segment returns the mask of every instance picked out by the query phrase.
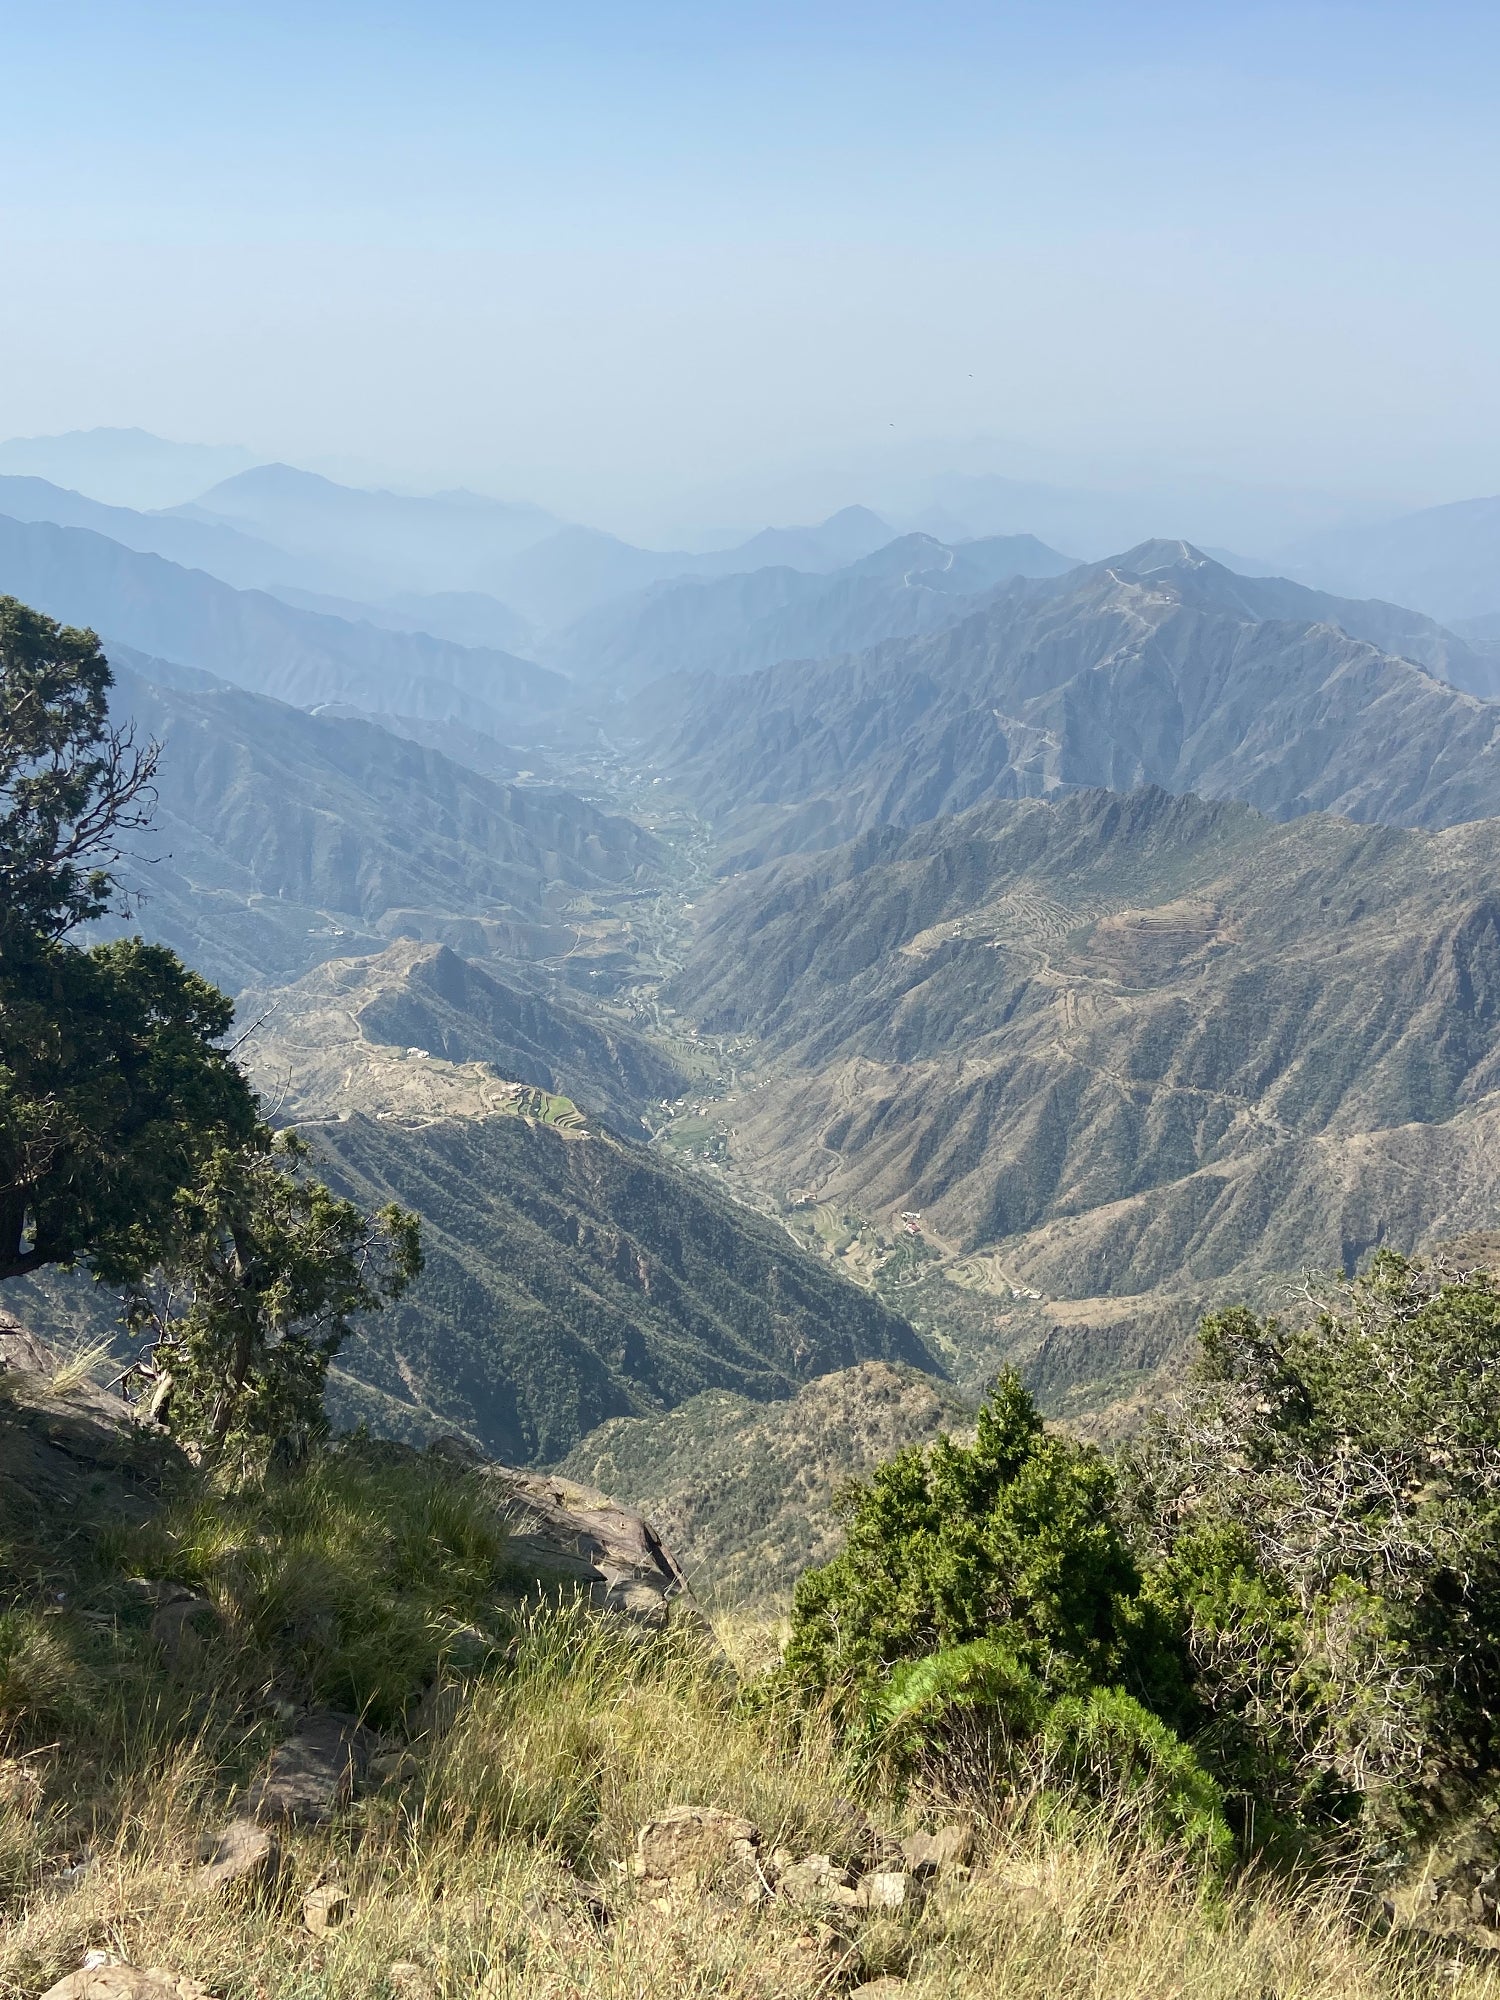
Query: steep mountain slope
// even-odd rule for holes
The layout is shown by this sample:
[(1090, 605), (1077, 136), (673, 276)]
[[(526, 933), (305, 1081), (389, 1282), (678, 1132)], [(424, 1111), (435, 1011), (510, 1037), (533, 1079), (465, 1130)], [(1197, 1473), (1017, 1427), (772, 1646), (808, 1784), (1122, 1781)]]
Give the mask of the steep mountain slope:
[(502, 784), (368, 722), (313, 715), (234, 687), (171, 688), (118, 665), (115, 711), (162, 744), (155, 828), (140, 838), (128, 880), (145, 901), (139, 923), (230, 989), (296, 976), (333, 953), (377, 948), (395, 935), (443, 939), (481, 957), (568, 947), (557, 917), (571, 895), (625, 890), (655, 881), (661, 854), (654, 839), (631, 822), (601, 813), (564, 791)]
[[(445, 1059), (438, 1032), (497, 1053), (514, 1020), (572, 1043), (563, 1058), (628, 1092), (634, 1052), (618, 1043), (608, 1051), (560, 1009), (508, 1013), (495, 984), (460, 966), (451, 980), (443, 956), (408, 953), (408, 978), (375, 966), (331, 966), (294, 992), (246, 1002), (281, 1001), (241, 1052), (277, 1121), (297, 1124), (324, 1179), (367, 1205), (395, 1199), (421, 1216), (427, 1268), (400, 1304), (363, 1325), (341, 1353), (329, 1394), (336, 1421), (417, 1440), (457, 1428), (519, 1462), (552, 1462), (607, 1418), (655, 1415), (711, 1388), (759, 1401), (787, 1397), (809, 1379), (875, 1359), (929, 1371), (940, 1366), (904, 1318), (797, 1245), (779, 1224), (751, 1212), (640, 1146), (624, 1145), (568, 1100), (503, 1077), (487, 1058)], [(115, 1301), (81, 1274), (48, 1272), (6, 1284), (5, 1308), (36, 1333), (108, 1338)], [(415, 1018), (434, 1046), (417, 1050), (376, 1040), (379, 1033), (407, 1033)]]
[[(247, 1056), (287, 1117), (296, 1118), (307, 1107), (354, 1101), (367, 1111), (407, 1110), (414, 1101), (435, 1112), (478, 1079), (456, 1076), (458, 1066), (483, 1065), (512, 1081), (584, 1104), (618, 1132), (639, 1136), (644, 1111), (687, 1088), (682, 1072), (639, 1036), (593, 1019), (565, 1001), (526, 991), (463, 960), (446, 946), (402, 940), (373, 956), (332, 958), (288, 987), (251, 989), (239, 995), (238, 1023), (260, 1023), (246, 1044)], [(399, 1074), (389, 1067), (393, 1050), (400, 1059)]]
[[(1156, 544), (1051, 581), (1017, 582), (959, 625), (925, 640), (889, 642), (846, 660), (788, 664), (689, 694), (686, 716), (661, 734), (656, 759), (723, 828), (727, 852), (742, 859), (832, 842), (884, 821), (909, 825), (997, 797), (1038, 796), (1074, 786), (1159, 784), (1170, 790), (1242, 798), (1279, 817), (1325, 809), (1363, 820), (1439, 826), (1500, 811), (1500, 711), (1327, 620), (1327, 600), (1307, 604), (1280, 580), (1239, 578), (1182, 543)], [(1380, 606), (1370, 617), (1384, 629), (1400, 614)]]
[(234, 589), (208, 574), (136, 552), (89, 530), (0, 519), (0, 589), (68, 623), (90, 626), (108, 639), (221, 675), (239, 685), (305, 706), (332, 701), (427, 718), (465, 722), (501, 737), (558, 707), (567, 695), (567, 684), (550, 671), (502, 652), (467, 649), (417, 633), (396, 632), (300, 610), (265, 592)]
[(708, 1027), (757, 1035), (770, 1065), (757, 1088), (723, 1109), (737, 1166), (802, 1203), (886, 1219), (917, 1214), (916, 1239), (954, 1282), (1005, 1299), (1079, 1300), (1187, 1289), (1330, 1263), (1347, 1268), (1380, 1242), (1403, 1248), (1482, 1224), (1500, 1205), (1500, 910), (1493, 883), (1500, 825), (1482, 821), (1433, 835), (1312, 817), (1277, 826), (1243, 807), (1148, 791), (991, 805), (907, 832), (887, 827), (816, 861), (788, 861), (724, 889), (669, 997)]
[(660, 1417), (610, 1419), (576, 1445), (557, 1470), (641, 1508), (682, 1561), (701, 1602), (772, 1604), (785, 1600), (802, 1569), (828, 1560), (842, 1541), (833, 1502), (845, 1480), (866, 1476), (899, 1450), (965, 1427), (969, 1412), (945, 1384), (915, 1371), (875, 1360), (817, 1378), (784, 1402), (757, 1403), (727, 1390), (706, 1391)]
[(1329, 589), (1393, 599), (1445, 620), (1471, 619), (1500, 609), (1500, 495), (1425, 509), (1376, 526), (1332, 531), (1297, 542), (1279, 553), (1288, 572)]
[(936, 631), (961, 619), (981, 594), (1018, 576), (1052, 576), (1074, 564), (1030, 537), (1001, 538), (950, 548), (925, 535), (909, 535), (832, 573), (811, 573), (780, 565), (720, 579), (677, 580), (598, 610), (549, 642), (545, 657), (576, 677), (626, 692), (660, 676), (685, 671), (741, 675), (782, 660), (843, 654), (888, 638)]
[(751, 1214), (645, 1152), (596, 1132), (568, 1131), (520, 1115), (383, 1123), (357, 1112), (303, 1128), (330, 1183), (367, 1201), (398, 1200), (422, 1215), (428, 1269), (404, 1301), (369, 1324), (342, 1359), (343, 1406), (398, 1432), (463, 1427), (489, 1448), (526, 1462), (554, 1461), (605, 1418), (664, 1410), (707, 1388), (726, 1388), (759, 1400), (789, 1395), (799, 1383), (866, 1358), (890, 1359), (930, 1368), (933, 1360), (905, 1321), (794, 1245), (779, 1226)]

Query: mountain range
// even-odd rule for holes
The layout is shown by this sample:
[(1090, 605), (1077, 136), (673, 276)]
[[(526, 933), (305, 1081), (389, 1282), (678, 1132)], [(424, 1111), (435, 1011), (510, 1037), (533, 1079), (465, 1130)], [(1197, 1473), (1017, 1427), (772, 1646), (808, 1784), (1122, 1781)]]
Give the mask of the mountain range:
[(1393, 599), (1454, 624), (1500, 613), (1500, 495), (1434, 506), (1380, 524), (1330, 530), (1287, 546), (1278, 552), (1278, 563), (1289, 574), (1349, 595)]
[(573, 898), (628, 893), (658, 884), (663, 856), (656, 839), (630, 819), (604, 813), (560, 788), (505, 784), (365, 720), (313, 714), (201, 675), (185, 686), (179, 670), (114, 647), (116, 713), (161, 746), (154, 827), (139, 838), (125, 877), (145, 926), (230, 990), (297, 976), (330, 956), (380, 948), (396, 935), (446, 940), (482, 957), (532, 958), (574, 942), (561, 913)]
[[(1146, 790), (1123, 796), (1090, 790), (1045, 801), (998, 801), (912, 829), (884, 826), (829, 854), (787, 860), (727, 884), (705, 910), (689, 961), (666, 995), (704, 1029), (752, 1038), (755, 1085), (719, 1108), (736, 1168), (795, 1208), (914, 1226), (914, 1247), (952, 1283), (1005, 1301), (1087, 1301), (1114, 1294), (1154, 1312), (1166, 1294), (1238, 1286), (1312, 1265), (1350, 1269), (1381, 1243), (1403, 1249), (1479, 1226), (1500, 1207), (1500, 905), (1494, 888), (1500, 824), (1481, 820), (1433, 834), (1312, 815), (1279, 825), (1240, 805)], [(969, 1353), (959, 1372), (982, 1378), (1012, 1332)]]
[(627, 694), (662, 676), (683, 672), (741, 675), (783, 660), (845, 654), (880, 640), (940, 630), (959, 621), (986, 592), (1019, 576), (1054, 576), (1075, 567), (1071, 560), (1028, 536), (993, 538), (952, 547), (920, 533), (899, 538), (833, 571), (799, 570), (779, 563), (720, 578), (676, 579), (603, 607), (553, 637), (542, 656), (580, 681)]
[(296, 608), (262, 590), (237, 590), (205, 572), (132, 550), (90, 529), (0, 518), (0, 589), (56, 617), (153, 656), (206, 670), (247, 688), (308, 706), (327, 701), (466, 724), (501, 736), (558, 707), (567, 695), (567, 683), (548, 670), (500, 651), (464, 648), (419, 632), (398, 632)]
[(1364, 820), (1435, 826), (1500, 812), (1500, 709), (1436, 676), (1486, 673), (1481, 657), (1428, 619), (1381, 604), (1344, 603), (1280, 579), (1239, 577), (1184, 543), (1147, 543), (1112, 561), (1006, 587), (961, 622), (927, 638), (892, 640), (845, 659), (787, 663), (731, 681), (667, 681), (646, 692), (638, 714), (656, 729), (652, 763), (716, 823), (727, 864), (839, 841), (878, 824), (910, 825), (998, 797), (1044, 796), (1074, 786), (1161, 787), (1245, 799), (1277, 817), (1324, 809)]
[(369, 1204), (395, 1199), (422, 1216), (427, 1269), (401, 1304), (370, 1322), (341, 1358), (339, 1409), (411, 1437), (457, 1427), (512, 1459), (554, 1460), (607, 1417), (658, 1413), (713, 1387), (759, 1400), (789, 1395), (803, 1381), (871, 1358), (932, 1369), (939, 1364), (903, 1318), (793, 1242), (778, 1223), (753, 1214), (639, 1144), (624, 1145), (574, 1101), (517, 1079), (544, 1075), (611, 1103), (626, 1128), (646, 1093), (681, 1083), (669, 1063), (628, 1033), (604, 1031), (561, 1003), (529, 998), (449, 952), (398, 945), (379, 957), (332, 963), (289, 987), (242, 997), (243, 1057), (267, 1100), (303, 1133), (330, 1183)]

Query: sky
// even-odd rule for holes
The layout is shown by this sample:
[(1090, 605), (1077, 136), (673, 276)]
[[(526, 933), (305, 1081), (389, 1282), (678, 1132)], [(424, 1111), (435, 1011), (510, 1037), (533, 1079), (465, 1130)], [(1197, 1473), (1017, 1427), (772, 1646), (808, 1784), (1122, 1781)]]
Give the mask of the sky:
[(1286, 514), (1379, 512), (1500, 489), (1500, 8), (1467, 4), (1111, 4), (887, 4), (425, 0), (422, 6), (231, 0), (0, 0), (6, 111), (0, 129), (0, 437), (126, 424), (393, 484), (470, 486), (638, 531), (674, 532), (843, 500), (883, 504), (953, 466), (1057, 485), (1132, 485), (1176, 496), (1241, 491)]

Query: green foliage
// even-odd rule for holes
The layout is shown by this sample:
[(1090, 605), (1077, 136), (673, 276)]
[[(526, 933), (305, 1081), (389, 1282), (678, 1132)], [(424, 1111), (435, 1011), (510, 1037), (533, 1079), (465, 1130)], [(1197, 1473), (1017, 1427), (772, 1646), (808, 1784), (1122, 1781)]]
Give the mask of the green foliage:
[(110, 869), (124, 834), (146, 820), (155, 751), (136, 752), (127, 733), (109, 727), (107, 700), (112, 677), (94, 634), (63, 627), (9, 598), (0, 598), (0, 1278), (85, 1256), (100, 1275), (117, 1281), (138, 1274), (151, 1259), (154, 1229), (210, 1144), (243, 1144), (256, 1128), (254, 1097), (219, 1042), (233, 1017), (231, 1003), (167, 951), (135, 940), (84, 951), (64, 941), (71, 927), (105, 913), (116, 893)]
[(1230, 1784), (1273, 1813), (1310, 1826), (1361, 1825), (1371, 1833), (1438, 1815), (1500, 1774), (1500, 1736), (1492, 1701), (1500, 1664), (1500, 1285), (1484, 1273), (1458, 1273), (1382, 1253), (1360, 1279), (1328, 1288), (1305, 1325), (1289, 1326), (1238, 1310), (1205, 1321), (1196, 1376), (1180, 1406), (1161, 1420), (1129, 1458), (1127, 1500), (1155, 1565), (1152, 1592), (1184, 1621), (1205, 1721), (1203, 1741)]
[(322, 1397), (329, 1362), (347, 1336), (351, 1315), (376, 1309), (401, 1295), (422, 1267), (417, 1220), (391, 1203), (371, 1217), (306, 1174), (307, 1148), (293, 1134), (281, 1134), (273, 1144), (213, 1151), (194, 1184), (178, 1193), (157, 1268), (131, 1295), (126, 1322), (149, 1342), (136, 1379), (150, 1386), (152, 1413), (187, 1444), (215, 1451), (231, 1440), (275, 1438), (294, 1447), (324, 1429)]
[(1007, 1746), (1026, 1743), (1038, 1736), (1049, 1709), (1041, 1683), (1006, 1646), (995, 1640), (979, 1639), (895, 1666), (887, 1682), (869, 1698), (867, 1707), (870, 1748), (903, 1764), (942, 1755), (951, 1743), (955, 1726), (979, 1718), (991, 1740)]
[(1225, 1797), (1218, 1783), (1208, 1774), (1194, 1749), (1132, 1697), (1117, 1688), (1093, 1688), (1085, 1694), (1061, 1696), (1046, 1716), (1041, 1736), (1055, 1770), (1085, 1796), (1111, 1808), (1135, 1814), (1143, 1829), (1157, 1840), (1176, 1844), (1215, 1873), (1223, 1873), (1234, 1862), (1235, 1840), (1225, 1814)]
[(36, 935), (21, 939), (12, 931), (0, 953), (0, 1277), (85, 1257), (98, 1274), (115, 1283), (136, 1276), (149, 1264), (174, 1197), (211, 1146), (248, 1143), (257, 1129), (256, 1103), (242, 1075), (219, 1043), (232, 1020), (232, 1004), (164, 948), (131, 939), (84, 950)]
[(305, 1151), (291, 1138), (272, 1143), (243, 1074), (221, 1043), (233, 1019), (233, 1004), (167, 950), (136, 939), (80, 950), (65, 934), (111, 907), (122, 834), (148, 819), (155, 747), (136, 752), (128, 732), (109, 727), (110, 670), (94, 634), (63, 627), (9, 598), (0, 598), (0, 1279), (84, 1258), (98, 1277), (133, 1288), (128, 1323), (148, 1336), (154, 1407), (189, 1442), (218, 1449), (234, 1434), (297, 1438), (318, 1428), (327, 1363), (347, 1332), (349, 1316), (397, 1298), (421, 1266), (415, 1221), (392, 1204), (370, 1219), (300, 1171)]
[(106, 911), (115, 891), (107, 863), (117, 857), (119, 834), (144, 823), (156, 749), (135, 750), (129, 732), (110, 728), (107, 702), (112, 675), (94, 632), (65, 627), (7, 596), (0, 596), (0, 947), (27, 931), (51, 938)]
[(1098, 1452), (1047, 1432), (1018, 1379), (1004, 1376), (979, 1414), (972, 1447), (942, 1437), (929, 1451), (904, 1450), (845, 1498), (846, 1547), (830, 1564), (804, 1574), (796, 1589), (784, 1671), (793, 1684), (868, 1698), (899, 1664), (982, 1639), (1000, 1646), (1049, 1696), (1115, 1682), (1151, 1691), (1156, 1706), (1180, 1705), (1184, 1692), (1169, 1637), (1150, 1601), (1141, 1596), (1141, 1578), (1118, 1517), (1113, 1473)]

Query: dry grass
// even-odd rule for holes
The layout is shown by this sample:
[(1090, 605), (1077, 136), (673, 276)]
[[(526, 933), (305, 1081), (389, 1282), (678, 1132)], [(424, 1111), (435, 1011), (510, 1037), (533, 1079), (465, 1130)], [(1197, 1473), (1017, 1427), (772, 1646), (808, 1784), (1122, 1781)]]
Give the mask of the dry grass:
[(55, 1396), (66, 1396), (83, 1386), (97, 1381), (107, 1364), (113, 1364), (113, 1372), (119, 1372), (113, 1344), (110, 1340), (101, 1340), (80, 1348), (63, 1358), (51, 1377), (49, 1387)]
[[(981, 1864), (905, 1923), (888, 1918), (840, 1927), (783, 1904), (759, 1911), (692, 1893), (658, 1903), (641, 1894), (623, 1869), (639, 1821), (672, 1801), (718, 1803), (754, 1817), (772, 1845), (836, 1851), (849, 1832), (848, 1777), (829, 1738), (742, 1713), (726, 1676), (683, 1643), (641, 1644), (573, 1610), (528, 1615), (507, 1666), (470, 1684), (449, 1733), (419, 1743), (416, 1776), (365, 1798), (338, 1824), (289, 1836), (290, 1878), (276, 1903), (211, 1901), (192, 1886), (197, 1839), (227, 1812), (224, 1748), (230, 1721), (172, 1749), (142, 1739), (136, 1770), (116, 1773), (107, 1814), (86, 1834), (79, 1818), (89, 1771), (52, 1753), (27, 1760), (48, 1785), (0, 1765), (0, 1861), (10, 1893), (0, 1952), (0, 1996), (29, 2000), (94, 1948), (193, 1974), (228, 2000), (376, 2000), (387, 1994), (431, 2000), (621, 2000), (684, 1995), (760, 2000), (843, 1993), (862, 1979), (896, 1974), (913, 2000), (942, 1995), (1031, 2000), (1379, 2000), (1500, 1995), (1500, 1982), (1485, 1965), (1448, 1963), (1362, 1931), (1338, 1892), (1298, 1895), (1261, 1884), (1209, 1900), (1178, 1869), (1098, 1826), (1048, 1833), (1036, 1817), (998, 1811), (983, 1831)], [(345, 1928), (317, 1941), (299, 1923), (301, 1893), (332, 1877), (353, 1891), (354, 1914)], [(95, 1865), (71, 1889), (47, 1883), (88, 1838), (97, 1850)], [(603, 1895), (614, 1915), (602, 1933), (578, 1902), (583, 1884)], [(744, 1626), (726, 1635), (742, 1658), (765, 1647), (764, 1634)], [(901, 1814), (874, 1801), (876, 1816), (894, 1826)], [(390, 1967), (402, 1962), (420, 1969), (392, 1980)]]

